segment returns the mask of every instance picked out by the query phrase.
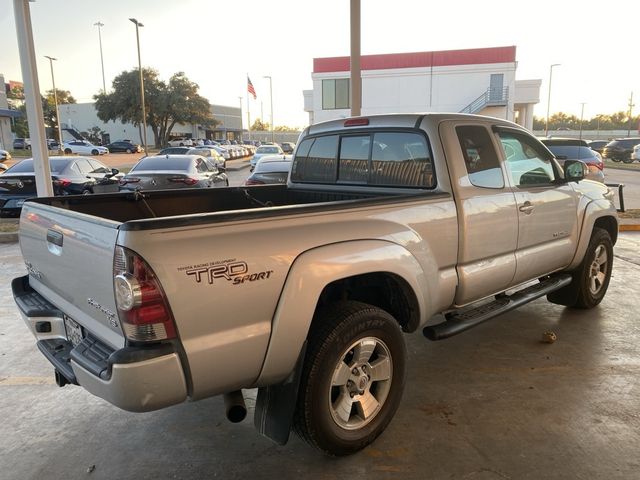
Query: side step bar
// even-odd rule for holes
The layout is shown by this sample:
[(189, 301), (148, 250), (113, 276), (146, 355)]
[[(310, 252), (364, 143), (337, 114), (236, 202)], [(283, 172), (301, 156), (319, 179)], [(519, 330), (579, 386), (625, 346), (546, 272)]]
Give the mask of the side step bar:
[(486, 321), (532, 301), (570, 284), (572, 280), (571, 274), (561, 274), (544, 280), (539, 283), (518, 291), (510, 295), (502, 294), (496, 295), (495, 300), (476, 307), (470, 307), (451, 312), (445, 315), (445, 321), (436, 325), (428, 326), (423, 329), (424, 336), (431, 340), (442, 340), (463, 332)]

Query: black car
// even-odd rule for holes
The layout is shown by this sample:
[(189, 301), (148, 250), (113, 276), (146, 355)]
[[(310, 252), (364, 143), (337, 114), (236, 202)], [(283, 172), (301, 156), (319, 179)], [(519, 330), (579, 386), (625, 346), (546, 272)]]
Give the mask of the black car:
[(609, 140), (594, 140), (588, 142), (588, 146), (593, 150), (601, 154), (602, 155), (604, 147), (609, 143)]
[(125, 141), (116, 141), (105, 146), (109, 149), (110, 154), (116, 152), (132, 153), (139, 153), (143, 150), (140, 145)]
[[(117, 177), (119, 173), (117, 169), (111, 169), (93, 158), (52, 156), (49, 163), (52, 177), (54, 195), (66, 195), (117, 192), (119, 188)], [(33, 159), (29, 158), (17, 163), (0, 175), (0, 217), (19, 217), (24, 200), (37, 196)]]
[(605, 147), (602, 154), (603, 158), (618, 162), (631, 163), (634, 161), (631, 157), (634, 145), (640, 144), (640, 138), (622, 138), (620, 139), (616, 139), (608, 143)]

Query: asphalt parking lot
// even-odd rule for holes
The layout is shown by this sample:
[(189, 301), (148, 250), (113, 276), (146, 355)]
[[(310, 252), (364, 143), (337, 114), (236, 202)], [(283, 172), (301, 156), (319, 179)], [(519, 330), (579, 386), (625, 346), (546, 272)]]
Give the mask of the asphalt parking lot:
[[(250, 417), (239, 425), (226, 422), (221, 397), (180, 405), (156, 412), (135, 414), (122, 411), (74, 386), (59, 388), (54, 384), (52, 368), (37, 349), (12, 300), (9, 280), (25, 273), (18, 244), (0, 244), (0, 419), (0, 479), (224, 478), (239, 479), (283, 478), (340, 479), (344, 478), (475, 479), (636, 479), (640, 470), (640, 381), (640, 330), (637, 280), (640, 276), (640, 232), (624, 232), (616, 246), (614, 270), (609, 292), (600, 307), (590, 311), (570, 310), (539, 300), (452, 339), (433, 344), (417, 333), (406, 337), (409, 354), (408, 381), (401, 407), (387, 430), (372, 446), (349, 458), (325, 458), (295, 437), (283, 448), (256, 434), (251, 419), (253, 401), (249, 399)], [(552, 330), (559, 339), (553, 344), (541, 343), (541, 333)]]

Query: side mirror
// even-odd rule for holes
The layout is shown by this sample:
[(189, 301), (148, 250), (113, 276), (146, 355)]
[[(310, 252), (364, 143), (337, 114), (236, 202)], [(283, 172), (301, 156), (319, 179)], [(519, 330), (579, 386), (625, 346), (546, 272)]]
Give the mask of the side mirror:
[(225, 173), (226, 171), (226, 167), (222, 166), (218, 166), (217, 169), (219, 173)]
[(578, 182), (584, 179), (586, 174), (587, 168), (586, 164), (584, 162), (577, 160), (567, 160), (564, 164), (565, 180), (568, 182)]

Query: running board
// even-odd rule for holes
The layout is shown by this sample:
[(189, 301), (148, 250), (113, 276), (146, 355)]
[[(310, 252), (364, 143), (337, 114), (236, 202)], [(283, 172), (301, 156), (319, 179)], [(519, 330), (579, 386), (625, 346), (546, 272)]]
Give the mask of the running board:
[(465, 331), (486, 321), (532, 301), (570, 284), (572, 280), (571, 274), (561, 274), (544, 280), (539, 283), (520, 290), (510, 295), (502, 294), (497, 295), (493, 301), (476, 307), (469, 307), (448, 313), (444, 322), (435, 325), (424, 327), (423, 332), (424, 336), (431, 340), (438, 340), (445, 339)]

